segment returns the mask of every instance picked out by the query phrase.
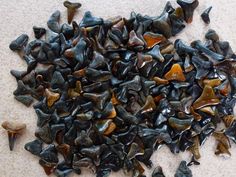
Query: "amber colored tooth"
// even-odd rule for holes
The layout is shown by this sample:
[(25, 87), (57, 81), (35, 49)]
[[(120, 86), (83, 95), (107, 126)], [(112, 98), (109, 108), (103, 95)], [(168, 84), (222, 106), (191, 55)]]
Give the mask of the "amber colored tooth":
[(157, 103), (163, 98), (165, 97), (162, 95), (158, 95), (153, 98), (155, 103)]
[(206, 106), (216, 105), (220, 103), (220, 101), (216, 96), (212, 87), (208, 85), (206, 85), (203, 90), (202, 94), (201, 95), (193, 104), (193, 108), (195, 109), (199, 109)]
[(164, 76), (164, 78), (170, 81), (172, 80), (181, 81), (185, 81), (186, 79), (183, 73), (183, 71), (180, 65), (178, 64), (174, 64), (171, 68)]
[(50, 108), (58, 99), (59, 101), (60, 95), (61, 94), (53, 92), (48, 89), (45, 89), (45, 95), (47, 100), (47, 104)]
[(2, 127), (6, 130), (7, 130), (9, 142), (9, 147), (11, 151), (12, 151), (14, 147), (15, 141), (18, 135), (20, 135), (25, 128), (26, 130), (26, 124), (22, 123), (19, 123), (6, 121), (2, 123)]
[(190, 113), (194, 116), (194, 118), (196, 121), (200, 121), (202, 118), (202, 116), (196, 112), (195, 111), (193, 107), (191, 105), (190, 109)]
[(215, 115), (215, 113), (211, 107), (209, 105), (208, 107), (204, 107), (200, 109), (200, 111), (204, 112), (213, 116)]
[(112, 122), (111, 122), (108, 127), (104, 132), (103, 134), (106, 135), (108, 135), (112, 133), (116, 128), (116, 124)]
[(115, 93), (113, 92), (112, 91), (112, 96), (111, 101), (113, 105), (115, 105), (119, 104), (119, 102), (117, 98), (116, 97)]
[(117, 114), (115, 108), (113, 107), (108, 117), (106, 118), (110, 119), (111, 118), (115, 118)]
[(169, 84), (169, 81), (167, 79), (163, 79), (159, 77), (154, 77), (153, 80), (159, 85), (165, 85)]
[(144, 39), (147, 45), (148, 50), (149, 49), (156, 45), (156, 44), (160, 44), (159, 43), (164, 41), (167, 39), (162, 35), (157, 33), (157, 34), (150, 32), (146, 32), (143, 36)]
[(203, 79), (203, 84), (206, 85), (210, 85), (211, 87), (215, 87), (220, 85), (221, 84), (221, 80), (219, 79), (205, 79), (204, 81)]

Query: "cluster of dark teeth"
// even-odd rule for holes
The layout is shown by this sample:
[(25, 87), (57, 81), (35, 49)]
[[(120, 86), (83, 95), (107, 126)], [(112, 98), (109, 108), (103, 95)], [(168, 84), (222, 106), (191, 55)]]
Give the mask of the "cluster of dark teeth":
[[(160, 16), (153, 17), (145, 16), (132, 12), (129, 18), (116, 17), (106, 20), (92, 16), (91, 12), (86, 12), (81, 22), (77, 24), (73, 19), (74, 14), (81, 4), (65, 1), (64, 5), (68, 8), (68, 23), (60, 24), (60, 12), (56, 11), (50, 17), (47, 23), (48, 29), (33, 27), (36, 39), (28, 43), (28, 36), (24, 33), (10, 44), (10, 49), (18, 52), (26, 62), (28, 66), (26, 71), (11, 70), (11, 74), (16, 78), (18, 86), (14, 93), (16, 99), (29, 107), (36, 100), (34, 106), (38, 119), (35, 135), (37, 139), (25, 145), (25, 149), (40, 158), (39, 162), (48, 176), (53, 173), (59, 177), (64, 177), (73, 172), (80, 174), (82, 168), (89, 168), (99, 177), (106, 177), (113, 171), (124, 170), (127, 174), (131, 174), (135, 177), (145, 177), (141, 162), (151, 169), (152, 165), (150, 158), (154, 151), (164, 144), (174, 153), (187, 150), (194, 154), (189, 164), (200, 164), (196, 160), (200, 158), (199, 148), (210, 135), (214, 136), (218, 143), (215, 153), (229, 155), (230, 139), (236, 143), (236, 122), (233, 115), (233, 109), (236, 93), (236, 58), (228, 42), (220, 41), (217, 33), (213, 30), (209, 30), (206, 34), (206, 42), (194, 41), (189, 46), (179, 39), (173, 44), (168, 39), (183, 30), (186, 24), (192, 22), (193, 13), (198, 4), (198, 0), (176, 0), (180, 7), (175, 8), (168, 2)], [(184, 176), (191, 177), (192, 173), (185, 162), (181, 162), (175, 176), (180, 177)], [(3, 127), (12, 133), (25, 128), (25, 125), (11, 127), (6, 122)], [(153, 177), (164, 177), (161, 167), (157, 167), (153, 173)], [(221, 131), (216, 131), (216, 127), (220, 122), (225, 122), (225, 128)], [(209, 9), (202, 16), (207, 20)], [(63, 155), (63, 160), (59, 160), (58, 154)]]

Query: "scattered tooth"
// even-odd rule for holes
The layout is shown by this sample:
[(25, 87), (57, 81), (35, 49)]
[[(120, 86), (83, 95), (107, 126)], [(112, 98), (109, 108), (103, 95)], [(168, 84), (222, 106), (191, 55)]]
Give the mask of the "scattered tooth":
[(68, 23), (70, 24), (72, 21), (77, 9), (81, 7), (82, 5), (79, 3), (75, 3), (68, 1), (64, 1), (63, 5), (64, 3), (64, 5), (67, 9), (67, 15)]
[(58, 93), (53, 92), (48, 89), (45, 89), (45, 95), (47, 100), (47, 104), (50, 108), (56, 101), (58, 101), (60, 97), (60, 94)]
[(15, 122), (5, 121), (2, 123), (2, 127), (6, 130), (7, 130), (9, 142), (9, 147), (11, 151), (13, 150), (16, 138), (18, 138), (16, 137), (22, 134), (22, 133), (26, 128), (26, 124), (22, 123)]

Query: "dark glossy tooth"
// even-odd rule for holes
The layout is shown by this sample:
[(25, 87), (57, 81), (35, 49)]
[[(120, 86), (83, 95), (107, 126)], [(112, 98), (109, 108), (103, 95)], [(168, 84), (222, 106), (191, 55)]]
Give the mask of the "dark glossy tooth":
[(88, 12), (85, 12), (84, 16), (82, 20), (83, 21), (81, 21), (79, 26), (82, 27), (87, 27), (99, 25), (103, 24), (103, 19), (95, 17), (93, 17), (90, 11), (86, 11)]
[(103, 55), (102, 55), (99, 53), (95, 51), (93, 53), (93, 58), (90, 64), (89, 65), (90, 68), (94, 68), (94, 69), (98, 68), (102, 68), (106, 66), (106, 63), (104, 58)]
[(50, 163), (42, 159), (41, 160), (40, 158), (39, 163), (43, 168), (46, 174), (46, 175), (50, 175), (51, 174), (55, 171), (56, 167), (57, 164), (55, 163)]
[(190, 61), (190, 57), (188, 56), (186, 56), (184, 62), (184, 70), (186, 73), (192, 71), (194, 68)]
[(125, 122), (132, 124), (137, 124), (139, 121), (136, 117), (126, 111), (121, 105), (117, 105), (116, 107), (117, 115), (121, 117)]
[(83, 130), (84, 131), (81, 131), (75, 140), (75, 144), (78, 146), (83, 146), (88, 147), (92, 145), (93, 143), (92, 139), (89, 137), (87, 133)]
[(209, 72), (209, 71), (212, 67), (212, 63), (210, 61), (206, 61), (199, 57), (195, 56), (192, 57), (192, 62), (195, 67), (197, 71), (195, 78), (197, 79), (201, 79), (205, 77)]
[(215, 42), (219, 41), (219, 37), (215, 30), (211, 29), (209, 29), (205, 35), (205, 38), (211, 40)]
[(141, 81), (140, 76), (135, 76), (132, 80), (125, 82), (121, 84), (120, 85), (120, 86), (124, 86), (129, 90), (140, 91), (142, 87), (141, 85)]
[(127, 90), (128, 92), (127, 87), (122, 87), (122, 88), (117, 90), (117, 94), (115, 98), (114, 97), (113, 101), (115, 104), (115, 105), (120, 103), (118, 102), (127, 103), (128, 99), (127, 98)]
[(104, 149), (106, 145), (103, 145), (99, 146), (94, 146), (87, 148), (83, 148), (81, 149), (81, 153), (92, 159), (93, 159), (93, 160), (95, 164), (95, 165), (99, 165), (100, 164), (100, 160), (99, 157), (104, 150)]
[(51, 115), (49, 114), (44, 113), (44, 112), (39, 109), (36, 109), (35, 111), (37, 115), (38, 118), (37, 123), (38, 128), (39, 127), (43, 127), (46, 123), (50, 121), (51, 117)]
[(107, 81), (111, 79), (111, 73), (108, 71), (104, 71), (98, 70), (91, 68), (86, 68), (85, 71), (85, 76), (90, 80), (96, 82), (102, 82)]
[(148, 51), (146, 54), (150, 55), (155, 59), (159, 60), (160, 62), (164, 62), (164, 60), (165, 60), (160, 51), (160, 46), (159, 45), (155, 45), (152, 49), (153, 50)]
[(174, 36), (180, 32), (185, 28), (184, 19), (184, 13), (182, 8), (180, 7), (179, 7), (175, 9), (175, 11), (170, 14), (169, 17), (171, 25), (171, 31), (173, 36)]
[(167, 119), (161, 112), (157, 117), (155, 123), (156, 126), (158, 126), (164, 122), (168, 120)]
[(9, 48), (13, 51), (19, 51), (23, 49), (26, 45), (28, 41), (29, 37), (27, 36), (29, 35), (23, 34), (21, 35), (10, 43)]
[(82, 38), (81, 38), (75, 46), (75, 47), (65, 50), (64, 54), (65, 56), (65, 57), (69, 58), (73, 58), (77, 60), (79, 63), (80, 64), (82, 65), (87, 57), (86, 51), (87, 45), (86, 41)]
[(11, 70), (10, 72), (12, 76), (13, 76), (17, 79), (15, 80), (21, 80), (27, 73), (27, 71), (23, 71)]
[(30, 88), (23, 83), (22, 80), (18, 80), (17, 84), (17, 88), (13, 93), (15, 96), (27, 94), (30, 94), (31, 92)]
[(146, 99), (146, 101), (144, 105), (141, 109), (140, 112), (141, 110), (141, 114), (145, 113), (152, 112), (156, 109), (156, 105), (152, 96), (150, 95), (148, 95)]
[(99, 132), (103, 134), (109, 127), (112, 122), (112, 120), (110, 119), (106, 119), (102, 120), (98, 120), (95, 124), (96, 127)]
[(153, 170), (152, 175), (152, 177), (165, 177), (165, 176), (163, 172), (161, 167), (159, 166), (158, 166)]
[[(74, 145), (74, 140), (75, 140), (77, 136), (77, 132), (75, 124), (74, 125), (73, 124), (73, 118), (71, 117), (67, 117), (69, 118), (65, 124), (68, 129), (68, 130), (65, 134), (63, 138), (64, 139), (64, 143), (71, 145)], [(84, 122), (79, 122), (82, 123)], [(74, 122), (75, 123), (75, 120)]]
[(53, 43), (54, 42), (59, 41), (59, 33), (53, 31), (49, 29), (47, 31), (46, 29), (45, 41), (49, 43)]
[(51, 144), (49, 145), (42, 150), (40, 154), (41, 159), (49, 163), (58, 163), (59, 160), (57, 156), (57, 151), (55, 145)]
[(197, 50), (191, 47), (186, 45), (181, 39), (177, 39), (174, 44), (176, 50), (179, 55), (185, 55), (186, 53), (190, 54), (194, 54), (198, 51)]
[(71, 43), (66, 40), (65, 36), (61, 33), (60, 33), (59, 37), (61, 44), (61, 49), (60, 54), (63, 54), (65, 51), (66, 50), (70, 48), (71, 47)]
[(18, 135), (19, 136), (26, 128), (26, 124), (22, 123), (13, 122), (5, 121), (2, 123), (2, 127), (6, 130), (7, 130), (9, 143), (9, 147), (11, 151), (12, 151), (14, 147), (15, 141)]
[(132, 143), (130, 147), (129, 151), (127, 155), (127, 158), (131, 160), (132, 159), (139, 155), (143, 155), (144, 154), (144, 150), (136, 143)]
[(224, 72), (228, 74), (233, 76), (234, 78), (236, 75), (236, 62), (228, 59), (225, 60), (217, 64), (216, 65), (216, 66), (219, 70)]
[(203, 45), (201, 41), (198, 40), (193, 42), (192, 43), (191, 45), (195, 48), (202, 52), (213, 59), (217, 61), (222, 61), (224, 58), (224, 56), (214, 52), (209, 49)]
[(168, 16), (169, 14), (165, 12), (163, 12), (163, 14), (161, 16), (154, 19), (153, 18), (153, 22), (152, 27), (153, 25), (153, 31), (164, 35), (167, 39), (171, 37), (172, 35), (171, 31), (171, 27), (168, 22), (169, 18), (168, 20)]
[(58, 11), (56, 11), (50, 16), (48, 22), (47, 20), (47, 25), (49, 29), (56, 33), (60, 33), (60, 26), (59, 22), (60, 18), (60, 11), (56, 10)]
[(229, 126), (231, 127), (228, 127), (225, 131), (225, 135), (229, 138), (235, 143), (236, 143), (236, 121), (232, 121), (234, 122)]
[(212, 6), (208, 7), (206, 10), (205, 9), (201, 15), (202, 20), (207, 24), (211, 23), (210, 22), (209, 14), (212, 8)]
[(219, 41), (219, 43), (215, 43), (219, 46), (220, 49), (220, 52), (226, 57), (224, 58), (229, 58), (236, 59), (236, 55), (233, 51), (229, 43), (230, 42), (224, 41)]
[(67, 9), (67, 15), (68, 23), (70, 24), (72, 21), (77, 9), (81, 7), (81, 4), (79, 3), (75, 3), (68, 1), (64, 1), (63, 5), (64, 3), (64, 5)]
[(107, 119), (114, 118), (115, 118), (117, 114), (116, 115), (116, 111), (112, 103), (113, 102), (109, 102), (109, 104), (108, 102), (104, 109), (102, 113), (102, 117), (105, 118), (109, 118)]
[(28, 95), (20, 95), (13, 97), (18, 101), (22, 103), (26, 106), (28, 107), (32, 104), (34, 100), (32, 96)]
[(199, 4), (198, 0), (177, 0), (177, 3), (182, 7), (184, 14), (185, 21), (188, 23), (191, 23), (193, 18), (193, 15), (194, 11)]
[(60, 88), (64, 86), (65, 82), (65, 81), (61, 73), (57, 71), (55, 71), (52, 76), (51, 83), (52, 88), (56, 88), (54, 89), (59, 88)]
[(42, 126), (44, 127), (39, 127), (35, 132), (35, 136), (44, 142), (48, 144), (52, 143), (52, 140), (51, 133), (49, 125), (45, 124), (47, 125)]
[(34, 35), (36, 39), (40, 39), (45, 33), (46, 35), (46, 29), (45, 28), (33, 26)]
[(51, 135), (53, 140), (55, 140), (56, 137), (58, 133), (64, 131), (65, 129), (65, 124), (55, 124), (51, 126)]
[(96, 171), (96, 169), (94, 165), (92, 160), (89, 158), (88, 157), (80, 159), (76, 156), (76, 155), (75, 153), (72, 164), (73, 169), (79, 169), (84, 167), (85, 168), (91, 169), (94, 174)]
[(129, 36), (128, 47), (136, 49), (134, 48), (137, 48), (138, 50), (142, 50), (144, 45), (144, 43), (137, 35), (133, 29), (129, 34)]
[(57, 168), (54, 173), (57, 177), (66, 177), (74, 170), (70, 169), (66, 169), (62, 171), (63, 170), (58, 170)]
[(167, 1), (163, 11), (162, 14), (166, 13), (166, 12), (170, 14), (174, 12), (175, 10), (170, 1)]
[(88, 99), (92, 101), (95, 105), (97, 105), (98, 108), (102, 110), (104, 108), (105, 104), (105, 103), (110, 96), (110, 93), (107, 91), (104, 92), (100, 94), (92, 93), (84, 93), (83, 96)]
[(58, 170), (57, 168), (54, 173), (57, 177), (66, 177), (74, 170), (70, 169), (66, 169), (62, 171), (63, 170)]
[(43, 142), (40, 140), (36, 139), (36, 140), (26, 143), (24, 147), (25, 149), (26, 150), (30, 152), (35, 155), (39, 156), (42, 150), (42, 148)]
[(184, 177), (182, 176), (187, 177), (192, 177), (193, 176), (191, 171), (187, 166), (187, 165), (186, 161), (181, 161), (180, 165), (179, 165), (178, 169), (177, 169), (174, 177)]
[(182, 131), (187, 130), (191, 128), (191, 125), (194, 119), (192, 118), (183, 119), (179, 119), (174, 117), (170, 117), (168, 120), (170, 126), (176, 130), (178, 131)]
[(197, 161), (193, 155), (191, 159), (191, 160), (187, 165), (187, 166), (196, 165), (200, 165), (200, 162)]

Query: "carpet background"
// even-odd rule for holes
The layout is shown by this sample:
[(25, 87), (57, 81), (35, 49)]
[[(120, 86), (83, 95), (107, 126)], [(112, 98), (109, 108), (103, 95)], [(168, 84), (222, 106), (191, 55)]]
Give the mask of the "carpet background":
[[(11, 69), (25, 70), (26, 64), (20, 59), (18, 55), (9, 50), (9, 43), (18, 36), (23, 33), (28, 34), (33, 40), (33, 34), (32, 27), (33, 25), (46, 27), (47, 20), (51, 13), (56, 10), (60, 10), (62, 14), (61, 22), (66, 22), (66, 10), (63, 5), (63, 1), (53, 0), (42, 1), (36, 0), (1, 0), (0, 7), (0, 63), (0, 124), (6, 120), (12, 120), (21, 121), (27, 124), (27, 129), (24, 135), (17, 140), (14, 151), (10, 152), (8, 148), (8, 141), (6, 132), (0, 127), (0, 177), (46, 177), (45, 173), (38, 163), (38, 158), (32, 155), (28, 152), (24, 150), (24, 144), (34, 139), (34, 133), (36, 126), (36, 115), (33, 108), (27, 108), (23, 105), (15, 100), (12, 94), (16, 87), (16, 83), (14, 78), (9, 73)], [(236, 4), (236, 0), (199, 0), (200, 3), (194, 14), (193, 23), (187, 26), (176, 38), (180, 38), (187, 42), (198, 39), (203, 39), (206, 31), (210, 28), (215, 29), (220, 35), (221, 39), (229, 41), (233, 49), (236, 49), (236, 35), (235, 31), (236, 21), (236, 15), (235, 10)], [(98, 0), (80, 0), (82, 6), (74, 19), (79, 23), (85, 11), (90, 10), (96, 16), (106, 18), (120, 15), (128, 18), (131, 11), (152, 16), (159, 15), (164, 7), (166, 0)], [(214, 155), (216, 143), (211, 137), (206, 142), (200, 151), (202, 156), (200, 160), (201, 166), (190, 166), (194, 177), (236, 177), (236, 145), (232, 143), (231, 157), (226, 159)], [(152, 155), (152, 159), (154, 166), (158, 164), (162, 166), (164, 172), (167, 177), (172, 177), (181, 160), (190, 160), (190, 153), (181, 153), (177, 155), (171, 154), (167, 147), (164, 146)], [(211, 21), (211, 25), (206, 25), (200, 20), (200, 15), (204, 9), (211, 5), (214, 6), (210, 15)], [(125, 177), (122, 171), (116, 173), (112, 173), (111, 177)], [(94, 175), (85, 169), (82, 174), (83, 177), (90, 177)], [(147, 177), (151, 176), (152, 169), (146, 171)], [(174, 6), (177, 6), (174, 0), (171, 0)], [(74, 174), (69, 177), (74, 177)]]

